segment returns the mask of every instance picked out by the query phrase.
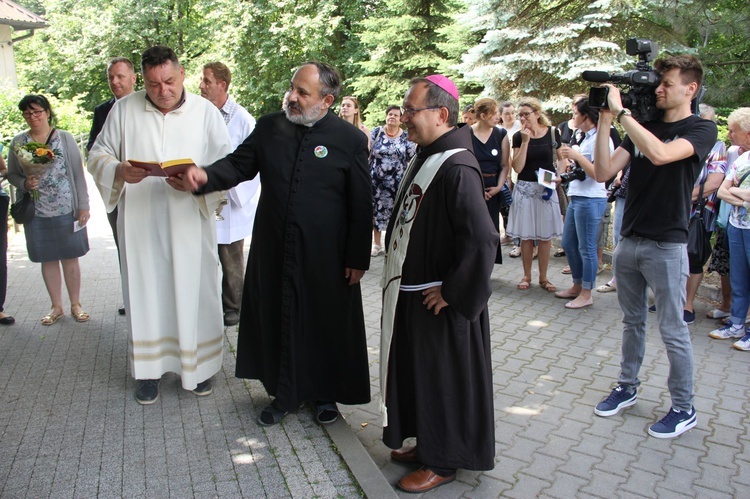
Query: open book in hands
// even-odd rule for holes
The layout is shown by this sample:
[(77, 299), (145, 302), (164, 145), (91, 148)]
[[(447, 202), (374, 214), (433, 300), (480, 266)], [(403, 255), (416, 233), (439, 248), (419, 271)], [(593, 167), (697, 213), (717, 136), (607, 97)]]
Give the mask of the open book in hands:
[(127, 160), (131, 165), (148, 171), (149, 176), (155, 176), (168, 177), (175, 176), (186, 171), (188, 167), (194, 165), (193, 159), (188, 158), (165, 161), (161, 163), (152, 161)]

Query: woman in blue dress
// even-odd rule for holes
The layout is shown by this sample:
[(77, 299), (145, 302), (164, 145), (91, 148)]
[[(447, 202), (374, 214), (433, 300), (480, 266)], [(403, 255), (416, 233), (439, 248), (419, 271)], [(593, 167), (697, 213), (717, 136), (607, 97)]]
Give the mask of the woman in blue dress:
[[(485, 188), (485, 198), (489, 212), (495, 227), (499, 233), (499, 220), (501, 205), (501, 198), (500, 193), (508, 175), (510, 160), (510, 148), (506, 129), (496, 126), (499, 121), (498, 103), (492, 98), (481, 98), (474, 105), (476, 121), (471, 127), (473, 132), (472, 139), (475, 155), (482, 171)], [(498, 245), (495, 262), (498, 264), (502, 263), (502, 247)]]
[(386, 111), (386, 121), (385, 126), (373, 128), (370, 135), (372, 147), (370, 157), (370, 163), (372, 182), (373, 204), (373, 234), (374, 240), (371, 251), (371, 256), (377, 256), (383, 253), (382, 244), (382, 232), (386, 230), (392, 212), (397, 191), (408, 163), (416, 151), (416, 145), (408, 140), (406, 131), (400, 128), (401, 108), (397, 106), (389, 106)]

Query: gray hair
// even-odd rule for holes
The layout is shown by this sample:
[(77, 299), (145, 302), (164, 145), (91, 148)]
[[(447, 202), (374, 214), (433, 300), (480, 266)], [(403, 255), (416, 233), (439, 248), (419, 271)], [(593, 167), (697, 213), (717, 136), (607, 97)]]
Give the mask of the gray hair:
[(727, 120), (729, 124), (736, 123), (743, 131), (750, 132), (750, 107), (743, 107), (737, 109), (730, 114)]
[(340, 73), (336, 68), (329, 64), (313, 60), (311, 60), (304, 63), (302, 66), (308, 65), (312, 65), (317, 68), (319, 75), (319, 80), (321, 84), (320, 94), (324, 97), (331, 94), (334, 98), (334, 102), (338, 97), (341, 90), (341, 83), (342, 79)]
[(422, 77), (414, 78), (410, 81), (410, 87), (424, 82), (428, 87), (428, 92), (426, 98), (425, 106), (430, 107), (443, 107), (447, 108), (449, 112), (447, 124), (452, 127), (456, 126), (458, 121), (459, 105), (458, 101), (447, 92), (427, 79)]
[(699, 106), (699, 113), (700, 117), (709, 120), (716, 122), (716, 112), (715, 108), (702, 102)]

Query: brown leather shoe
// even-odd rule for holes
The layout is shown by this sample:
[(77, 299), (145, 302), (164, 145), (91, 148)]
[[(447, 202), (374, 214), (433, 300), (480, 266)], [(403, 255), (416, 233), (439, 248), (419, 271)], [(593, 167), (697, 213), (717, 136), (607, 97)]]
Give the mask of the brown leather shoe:
[(417, 458), (417, 446), (412, 446), (410, 447), (402, 447), (401, 449), (393, 450), (391, 452), (391, 459), (398, 462), (405, 463), (415, 463), (419, 462)]
[(455, 473), (449, 476), (442, 477), (425, 467), (423, 467), (418, 470), (411, 473), (403, 477), (397, 482), (397, 486), (402, 490), (411, 493), (420, 493), (428, 491), (440, 486), (454, 481), (456, 477)]

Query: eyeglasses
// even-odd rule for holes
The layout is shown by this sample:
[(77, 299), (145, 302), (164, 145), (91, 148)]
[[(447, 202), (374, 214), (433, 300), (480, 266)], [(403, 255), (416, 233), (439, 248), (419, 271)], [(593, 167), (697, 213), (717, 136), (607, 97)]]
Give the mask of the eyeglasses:
[(519, 112), (518, 115), (519, 117), (523, 117), (523, 118), (527, 117), (531, 114), (533, 114), (533, 112)]
[(414, 108), (407, 108), (401, 107), (401, 111), (403, 116), (407, 116), (411, 117), (415, 115), (417, 112), (425, 110), (435, 110), (440, 109), (440, 106), (430, 106), (432, 107)]
[(29, 111), (25, 111), (21, 114), (24, 118), (37, 117), (43, 113), (44, 113), (44, 110), (33, 110)]

